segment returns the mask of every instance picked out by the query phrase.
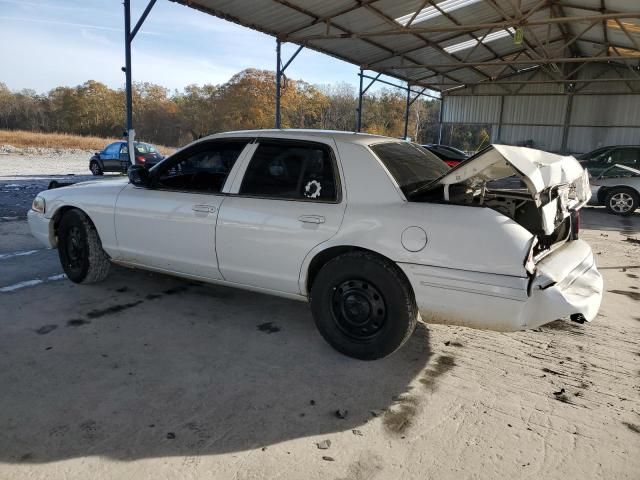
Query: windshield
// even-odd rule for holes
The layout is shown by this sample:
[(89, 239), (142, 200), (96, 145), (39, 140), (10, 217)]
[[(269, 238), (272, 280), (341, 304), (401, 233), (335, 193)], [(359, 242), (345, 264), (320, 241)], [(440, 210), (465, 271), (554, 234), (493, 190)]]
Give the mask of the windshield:
[(408, 199), (417, 189), (425, 187), (448, 172), (449, 168), (445, 163), (432, 153), (414, 144), (402, 141), (404, 142), (389, 142), (370, 145), (370, 148), (383, 163), (392, 175)]

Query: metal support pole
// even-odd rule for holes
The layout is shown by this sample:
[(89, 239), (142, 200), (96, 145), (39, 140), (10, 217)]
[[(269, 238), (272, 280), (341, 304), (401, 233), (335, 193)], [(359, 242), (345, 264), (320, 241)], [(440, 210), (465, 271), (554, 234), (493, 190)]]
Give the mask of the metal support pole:
[(438, 145), (439, 144), (443, 143), (442, 142), (443, 118), (444, 98), (445, 97), (441, 97), (440, 100), (439, 122)]
[(363, 70), (361, 67), (359, 74), (359, 84), (358, 103), (356, 121), (356, 131), (361, 132), (362, 109), (363, 99)]
[(140, 18), (136, 24), (131, 32), (130, 36), (130, 40), (133, 41), (133, 40), (155, 4), (157, 0), (150, 0), (147, 6), (143, 12)]
[(404, 124), (404, 139), (407, 140), (408, 138), (408, 128), (409, 116), (411, 101), (411, 91), (410, 86), (411, 85), (407, 84), (407, 92), (405, 109)]
[(135, 133), (133, 128), (132, 111), (132, 82), (131, 49), (131, 23), (130, 0), (124, 0), (125, 42), (125, 84), (126, 106), (126, 125), (129, 159), (132, 165), (135, 163), (134, 141)]
[(498, 124), (497, 135), (495, 141), (497, 142), (501, 142), (501, 138), (502, 130), (503, 118), (504, 106), (505, 98), (503, 94), (500, 98), (500, 102), (499, 119)]
[(277, 59), (276, 72), (276, 82), (275, 115), (275, 128), (280, 130), (281, 126), (280, 98), (281, 96), (281, 78), (282, 74), (281, 61), (281, 43), (280, 39), (276, 39), (276, 55)]
[(567, 105), (563, 126), (561, 150), (562, 153), (567, 153), (567, 149), (568, 137), (571, 120), (572, 110), (572, 106), (574, 94), (572, 93), (568, 93)]

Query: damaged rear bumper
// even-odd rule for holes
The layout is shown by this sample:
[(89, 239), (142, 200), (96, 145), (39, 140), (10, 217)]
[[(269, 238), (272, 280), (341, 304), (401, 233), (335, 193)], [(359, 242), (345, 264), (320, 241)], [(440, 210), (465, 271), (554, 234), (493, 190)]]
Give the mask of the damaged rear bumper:
[(580, 240), (567, 243), (538, 263), (535, 275), (532, 279), (420, 265), (399, 263), (412, 285), (421, 315), (427, 323), (439, 323), (460, 325), (477, 328), (504, 331), (514, 331), (537, 327), (555, 320), (575, 314), (582, 314), (589, 322), (596, 316), (602, 299), (603, 281), (596, 267), (594, 257), (588, 244)]

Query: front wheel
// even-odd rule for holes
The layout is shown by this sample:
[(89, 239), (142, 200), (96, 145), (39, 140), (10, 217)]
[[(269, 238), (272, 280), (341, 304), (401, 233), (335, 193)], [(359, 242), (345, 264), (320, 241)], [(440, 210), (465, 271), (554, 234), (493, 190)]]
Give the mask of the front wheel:
[(607, 193), (605, 200), (605, 205), (608, 211), (614, 214), (624, 216), (630, 215), (638, 208), (639, 198), (638, 193), (632, 190), (623, 188), (614, 188)]
[(345, 355), (364, 360), (372, 360), (385, 357), (399, 349), (408, 339), (416, 327), (418, 312), (413, 292), (406, 278), (396, 265), (374, 254), (366, 252), (349, 252), (333, 259), (323, 266), (313, 283), (310, 294), (311, 308), (317, 328), (326, 341), (334, 348)]
[(104, 280), (109, 273), (110, 265), (109, 258), (102, 248), (100, 239), (94, 226), (86, 215), (80, 211), (74, 209), (64, 213), (58, 229), (58, 251), (61, 264), (65, 273), (70, 280), (76, 283), (94, 283)]

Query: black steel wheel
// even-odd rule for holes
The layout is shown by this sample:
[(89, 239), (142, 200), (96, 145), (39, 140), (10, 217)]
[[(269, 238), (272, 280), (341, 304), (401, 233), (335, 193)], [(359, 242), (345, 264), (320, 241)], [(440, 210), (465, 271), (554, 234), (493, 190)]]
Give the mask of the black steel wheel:
[(381, 358), (391, 354), (403, 345), (414, 331), (417, 321), (418, 311), (411, 286), (401, 270), (393, 263), (373, 253), (362, 251), (352, 251), (339, 256), (329, 261), (321, 268), (313, 282), (310, 293), (311, 308), (317, 328), (328, 343), (337, 350), (345, 355), (364, 360), (371, 360)]
[(110, 261), (103, 249), (97, 232), (94, 226), (86, 215), (77, 209), (72, 209), (64, 213), (57, 230), (59, 258), (64, 271), (68, 278), (75, 283), (93, 283), (103, 280), (108, 274), (110, 266)]
[(366, 280), (362, 279), (350, 279), (333, 287), (333, 294), (330, 307), (333, 319), (341, 332), (355, 341), (366, 342), (371, 341), (382, 331), (386, 318), (386, 305), (383, 297), (376, 287)]

